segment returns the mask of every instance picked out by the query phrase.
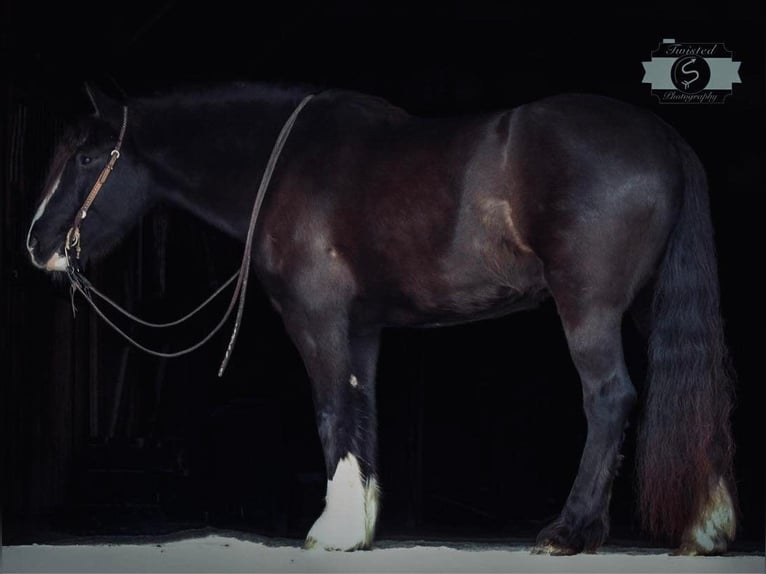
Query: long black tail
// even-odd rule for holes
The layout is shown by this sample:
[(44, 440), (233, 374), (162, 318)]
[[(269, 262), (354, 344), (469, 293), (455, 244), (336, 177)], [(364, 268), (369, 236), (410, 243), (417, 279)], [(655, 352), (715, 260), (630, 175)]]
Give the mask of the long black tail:
[(716, 258), (705, 173), (697, 155), (685, 144), (681, 144), (685, 186), (680, 214), (660, 267), (652, 301), (652, 328), (649, 340), (649, 376), (638, 440), (637, 464), (641, 515), (645, 528), (657, 539), (678, 543), (684, 530), (694, 520), (718, 479), (723, 479), (736, 504), (733, 476), (733, 443), (730, 427), (730, 413), (733, 402), (733, 380), (723, 333), (723, 323), (720, 310)]

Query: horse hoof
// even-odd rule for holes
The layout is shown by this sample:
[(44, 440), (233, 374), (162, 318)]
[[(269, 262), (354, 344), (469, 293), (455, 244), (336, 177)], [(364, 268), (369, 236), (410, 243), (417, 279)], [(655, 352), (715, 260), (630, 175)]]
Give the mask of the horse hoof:
[(576, 528), (568, 524), (565, 519), (559, 518), (540, 532), (532, 552), (534, 554), (556, 555), (560, 556), (577, 554), (584, 551), (590, 553), (594, 552), (603, 544), (608, 532), (608, 523), (603, 519), (598, 519), (592, 522), (585, 527)]
[(303, 550), (345, 551), (366, 550), (370, 548), (370, 545), (362, 541), (355, 544), (346, 544), (336, 541), (326, 541), (322, 542), (310, 535), (306, 539), (303, 546)]
[(304, 548), (346, 551), (370, 548), (372, 542), (377, 515), (379, 490), (374, 476), (363, 481), (356, 457), (350, 454), (339, 462), (332, 480), (328, 481), (328, 485), (325, 509), (309, 531)]
[(682, 538), (682, 543), (676, 554), (693, 556), (700, 555), (714, 555), (726, 552), (729, 542), (733, 540), (736, 534), (736, 514), (731, 496), (725, 482), (721, 478), (712, 490), (709, 499), (700, 512), (692, 526), (687, 529)]
[(573, 535), (570, 529), (563, 523), (555, 522), (544, 529), (538, 536), (536, 544), (532, 551), (533, 554), (540, 555), (564, 556), (577, 554), (583, 550), (583, 544), (577, 537)]
[(340, 517), (327, 513), (323, 513), (311, 529), (304, 544), (305, 550), (351, 551), (369, 548), (371, 541), (365, 534), (364, 523), (356, 524), (352, 521), (343, 519), (349, 517)]
[(579, 550), (569, 547), (561, 546), (551, 541), (537, 542), (532, 550), (532, 554), (536, 555), (567, 556), (577, 554)]
[(671, 554), (675, 556), (686, 556), (690, 557), (699, 556), (712, 556), (724, 554), (726, 552), (728, 545), (728, 541), (724, 540), (716, 541), (710, 546), (701, 544), (694, 542), (683, 542), (679, 548)]

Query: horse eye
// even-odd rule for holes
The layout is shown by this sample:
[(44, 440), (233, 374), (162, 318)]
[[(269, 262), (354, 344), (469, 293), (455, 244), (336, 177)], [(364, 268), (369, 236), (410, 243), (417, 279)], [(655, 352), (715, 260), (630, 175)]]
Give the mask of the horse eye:
[(82, 155), (80, 158), (80, 162), (82, 166), (87, 165), (92, 161), (92, 158), (86, 155)]

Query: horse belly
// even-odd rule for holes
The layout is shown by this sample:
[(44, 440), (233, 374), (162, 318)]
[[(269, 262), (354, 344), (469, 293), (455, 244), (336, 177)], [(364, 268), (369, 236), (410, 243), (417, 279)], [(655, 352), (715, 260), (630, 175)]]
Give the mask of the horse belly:
[(455, 271), (462, 278), (457, 280), (442, 272), (437, 281), (425, 282), (423, 278), (385, 293), (378, 301), (372, 302), (372, 306), (379, 308), (386, 324), (397, 326), (420, 326), (425, 327), (464, 323), (503, 316), (516, 311), (533, 308), (549, 296), (541, 275), (530, 271), (525, 264), (519, 269), (508, 271), (501, 277), (491, 272), (475, 276), (469, 281), (463, 281), (471, 265)]
[[(382, 276), (390, 278), (381, 292), (382, 310), (388, 324), (416, 326), (435, 326), (468, 322), (491, 318), (534, 307), (548, 296), (541, 261), (533, 251), (527, 247), (509, 221), (507, 204), (495, 197), (478, 202), (478, 209), (471, 209), (468, 216), (461, 217), (456, 226), (453, 241), (439, 253), (425, 243), (429, 240), (412, 237), (410, 248), (411, 258), (405, 252), (396, 261), (395, 266), (371, 265), (377, 279)], [(421, 257), (421, 253), (430, 253), (429, 258)]]

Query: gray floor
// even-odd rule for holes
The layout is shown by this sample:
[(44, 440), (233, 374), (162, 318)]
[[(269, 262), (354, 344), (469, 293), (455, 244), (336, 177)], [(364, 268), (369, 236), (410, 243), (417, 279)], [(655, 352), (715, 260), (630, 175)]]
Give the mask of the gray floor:
[(3, 548), (1, 572), (228, 572), (583, 572), (595, 573), (604, 572), (636, 573), (641, 572), (713, 572), (762, 573), (766, 570), (763, 552), (756, 554), (738, 554), (719, 557), (678, 557), (656, 550), (606, 547), (599, 554), (568, 557), (531, 556), (528, 546), (451, 544), (381, 541), (373, 551), (348, 553), (301, 550), (293, 541), (283, 543), (264, 539), (244, 539), (223, 534), (211, 534), (206, 536), (128, 544), (113, 544), (101, 542), (47, 545), (7, 546)]

